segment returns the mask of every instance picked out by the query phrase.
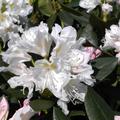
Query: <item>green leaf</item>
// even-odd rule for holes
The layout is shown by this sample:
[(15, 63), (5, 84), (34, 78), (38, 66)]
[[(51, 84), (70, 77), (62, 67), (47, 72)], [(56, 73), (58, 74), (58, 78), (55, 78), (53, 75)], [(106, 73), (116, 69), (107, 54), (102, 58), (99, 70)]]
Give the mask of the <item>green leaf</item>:
[(81, 24), (81, 26), (86, 26), (86, 24), (89, 24), (89, 15), (79, 16), (77, 16), (73, 14), (71, 14), (72, 18)]
[(104, 101), (102, 97), (97, 94), (92, 88), (88, 88), (88, 91), (85, 98), (85, 107), (89, 120), (113, 120), (114, 113), (113, 112), (106, 102)]
[(86, 41), (88, 41), (93, 45), (96, 47), (98, 46), (98, 42), (97, 37), (94, 31), (93, 32), (92, 27), (89, 23), (83, 30), (82, 34), (79, 36), (84, 37), (88, 40)]
[(43, 15), (50, 16), (54, 14), (55, 14), (56, 11), (55, 10), (52, 5), (51, 0), (38, 0), (38, 5), (39, 9)]
[(98, 69), (99, 69), (98, 73), (96, 75), (96, 79), (101, 80), (102, 80), (110, 74), (112, 73), (112, 72), (115, 68), (118, 62), (118, 59), (115, 57), (102, 57), (104, 58), (99, 58), (93, 61), (95, 62), (93, 66), (97, 68)]
[(46, 110), (50, 108), (54, 105), (54, 102), (50, 100), (38, 99), (40, 100), (34, 100), (30, 102), (30, 106), (37, 112), (41, 111), (42, 110)]
[(68, 5), (71, 7), (78, 7), (79, 5), (80, 0), (72, 0)]
[(73, 9), (73, 8), (67, 6), (61, 3), (60, 4), (63, 10), (68, 12), (77, 16), (79, 16), (84, 15), (82, 13), (78, 11)]
[[(74, 24), (73, 23), (73, 19), (70, 13), (67, 12), (63, 10), (62, 9), (59, 13), (60, 20), (63, 21), (66, 26)], [(70, 18), (72, 19), (67, 19)]]
[(53, 120), (68, 120), (70, 119), (66, 116), (64, 114), (59, 108), (55, 107), (53, 109)]
[(56, 13), (52, 15), (51, 15), (48, 20), (47, 23), (50, 30), (51, 30), (55, 21), (57, 17), (57, 13)]
[(25, 99), (27, 95), (28, 94), (23, 94), (23, 90), (22, 92), (21, 89), (17, 88), (13, 88), (15, 89), (9, 87), (7, 90), (6, 88), (3, 90), (5, 95), (7, 95), (11, 103), (18, 103), (18, 100), (21, 99)]
[[(102, 39), (104, 36), (105, 32), (105, 28), (106, 28), (105, 24), (99, 17), (94, 14), (90, 14), (90, 23), (95, 31), (96, 31), (97, 35), (98, 38), (99, 36), (99, 39)], [(100, 42), (102, 41), (98, 41)], [(102, 43), (100, 43), (100, 44), (101, 44)]]

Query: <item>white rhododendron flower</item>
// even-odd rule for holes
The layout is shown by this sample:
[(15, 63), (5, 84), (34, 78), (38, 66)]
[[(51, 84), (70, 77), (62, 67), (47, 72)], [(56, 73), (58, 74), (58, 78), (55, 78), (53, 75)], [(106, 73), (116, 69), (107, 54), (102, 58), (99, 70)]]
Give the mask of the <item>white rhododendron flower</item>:
[(118, 63), (120, 60), (120, 23), (119, 21), (118, 25), (112, 25), (111, 24), (110, 29), (111, 30), (107, 29), (106, 30), (105, 36), (104, 47), (112, 48), (115, 48), (115, 52), (117, 52), (116, 56), (118, 59)]
[(110, 0), (106, 0), (105, 2), (103, 2), (100, 0), (80, 0), (79, 5), (81, 7), (85, 9), (87, 9), (87, 11), (88, 13), (98, 6), (99, 5), (101, 5), (102, 11), (108, 13), (112, 11), (113, 9), (111, 5), (109, 3), (114, 1)]
[(110, 30), (108, 29), (106, 29), (105, 38), (104, 47), (110, 47), (115, 48), (118, 53), (120, 50), (120, 21), (118, 25), (112, 25), (110, 26)]
[[(67, 108), (67, 104), (70, 100), (71, 101), (75, 104), (80, 103), (77, 101), (84, 101), (86, 92), (87, 92), (87, 85), (92, 86), (94, 86), (93, 85), (95, 81), (90, 75), (94, 73), (93, 72), (91, 65), (89, 64), (88, 63), (91, 58), (90, 57), (90, 53), (84, 50), (82, 44), (83, 43), (85, 42), (85, 38), (81, 38), (78, 40), (76, 40), (77, 36), (77, 33), (75, 29), (71, 26), (66, 27), (62, 29), (57, 23), (55, 26), (52, 30), (51, 34), (49, 34), (47, 24), (41, 22), (39, 26), (33, 27), (23, 32), (22, 36), (21, 37), (17, 34), (13, 33), (9, 36), (10, 40), (8, 43), (8, 47), (9, 47), (7, 51), (1, 54), (4, 61), (5, 62), (9, 64), (9, 66), (7, 67), (1, 67), (0, 71), (9, 71), (16, 75), (8, 80), (9, 85), (10, 84), (11, 88), (14, 88), (18, 86), (23, 86), (23, 89), (27, 87), (29, 91), (27, 96), (29, 99), (32, 97), (34, 86), (36, 91), (40, 91), (41, 94), (46, 88), (50, 90), (53, 94), (55, 96), (60, 100), (58, 100), (58, 104), (62, 109), (63, 111), (66, 115), (70, 112)], [(34, 61), (34, 56), (29, 53), (33, 53), (38, 55), (43, 57), (38, 57), (36, 61)], [(32, 66), (27, 67), (24, 62), (28, 62), (26, 61), (30, 61), (32, 62)], [(53, 41), (55, 43), (55, 47), (51, 48), (51, 45)]]
[(8, 34), (11, 32), (20, 32), (22, 31), (21, 26), (17, 23), (20, 23), (20, 21), (19, 17), (22, 16), (20, 17), (25, 17), (32, 12), (32, 8), (33, 9), (31, 5), (26, 2), (26, 0), (1, 0), (0, 3), (0, 36), (4, 42), (5, 44), (8, 39), (9, 39)]
[[(9, 83), (11, 88), (14, 88), (18, 86), (23, 86), (23, 92), (24, 94), (24, 89), (27, 88), (28, 88), (28, 93), (27, 98), (30, 99), (31, 98), (33, 94), (34, 84), (36, 80), (35, 80), (33, 76), (33, 72), (29, 69), (27, 67), (25, 68), (23, 66), (23, 69), (24, 69), (26, 70), (21, 70), (19, 73), (23, 73), (18, 75), (18, 74), (17, 72), (17, 76), (13, 77), (8, 80), (8, 84)], [(17, 68), (17, 71), (14, 70), (14, 71), (10, 69), (11, 72), (15, 73), (19, 70)], [(18, 68), (21, 69), (22, 67)]]
[[(29, 100), (27, 98), (25, 101), (24, 99), (24, 103), (23, 107), (22, 107), (16, 111), (14, 115), (13, 114), (12, 118), (8, 119), (11, 120), (29, 120), (35, 113), (35, 111), (31, 108), (29, 104)], [(7, 99), (3, 96), (0, 102), (0, 120), (9, 120), (7, 119), (8, 117), (9, 109), (9, 105)]]
[(109, 13), (113, 11), (113, 7), (109, 4), (108, 3), (104, 3), (103, 5), (102, 3), (102, 11), (106, 13)]
[(101, 0), (80, 0), (79, 5), (81, 7), (87, 9), (87, 12), (89, 12), (95, 8), (95, 7), (101, 3)]
[(24, 50), (28, 52), (29, 52), (41, 55), (43, 57), (47, 57), (49, 54), (50, 46), (51, 48), (52, 39), (48, 32), (48, 28), (46, 24), (42, 22), (41, 23), (39, 26), (31, 28), (23, 33), (22, 38), (21, 36), (21, 41), (19, 41), (19, 47)]
[(91, 65), (88, 64), (88, 63), (90, 59), (90, 54), (85, 51), (86, 52), (82, 51), (81, 51), (77, 49), (72, 49), (65, 57), (63, 61), (64, 65), (64, 70), (71, 72), (71, 74), (74, 79), (78, 79), (79, 81), (83, 82), (88, 85), (92, 85), (94, 81), (91, 77), (91, 74), (93, 74), (93, 71)]
[(20, 62), (30, 61), (31, 60), (31, 56), (25, 52), (23, 52), (25, 51), (16, 47), (12, 47), (10, 48), (5, 52), (3, 52), (1, 53), (3, 61), (9, 64), (13, 63)]
[(51, 56), (52, 54), (51, 59), (58, 59), (56, 58), (60, 59), (64, 56), (62, 55), (66, 55), (64, 54), (67, 53), (76, 42), (77, 34), (76, 30), (71, 26), (66, 27), (62, 29), (58, 24), (55, 24), (55, 27), (53, 27), (51, 35), (55, 38), (54, 40), (56, 45), (51, 54)]
[(25, 0), (6, 0), (7, 2), (7, 6), (6, 4), (7, 11), (10, 15), (15, 16), (17, 17), (18, 15), (21, 16), (26, 16), (31, 13), (33, 8), (32, 7), (29, 3), (28, 5), (28, 2)]

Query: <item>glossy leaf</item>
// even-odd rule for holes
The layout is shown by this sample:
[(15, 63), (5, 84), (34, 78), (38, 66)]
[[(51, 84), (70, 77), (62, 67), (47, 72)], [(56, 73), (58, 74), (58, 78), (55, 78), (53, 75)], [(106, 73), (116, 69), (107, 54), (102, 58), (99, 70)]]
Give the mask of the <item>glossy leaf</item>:
[[(72, 25), (73, 23), (73, 19), (71, 14), (70, 13), (63, 10), (59, 12), (59, 16), (61, 21), (65, 23), (64, 24), (68, 26), (68, 25)], [(68, 19), (69, 18), (71, 19)]]
[(51, 15), (48, 20), (47, 23), (50, 30), (51, 30), (57, 17), (57, 13), (56, 13), (52, 15)]
[(82, 13), (78, 11), (73, 9), (73, 8), (67, 6), (61, 3), (60, 4), (63, 10), (67, 11), (68, 12), (77, 16), (81, 16), (82, 14)]
[(51, 0), (38, 0), (38, 5), (39, 9), (43, 15), (50, 16), (54, 14), (55, 13), (55, 9), (53, 7), (51, 3)]
[(34, 100), (30, 102), (30, 106), (37, 112), (41, 111), (42, 110), (46, 110), (50, 108), (54, 105), (54, 102), (50, 100), (38, 99), (36, 100)]
[(55, 107), (53, 109), (53, 120), (68, 120), (70, 119), (66, 116), (64, 114), (59, 108)]
[(81, 37), (85, 37), (87, 41), (89, 41), (93, 46), (97, 47), (98, 46), (98, 42), (97, 37), (95, 33), (92, 28), (92, 26), (88, 24), (83, 30), (82, 35), (81, 33)]
[(110, 74), (112, 73), (116, 66), (118, 62), (118, 59), (114, 57), (102, 57), (104, 58), (99, 58), (94, 61), (95, 63), (94, 64), (94, 68), (95, 66), (98, 70), (99, 69), (96, 75), (96, 79), (101, 80), (102, 80)]
[(88, 88), (88, 91), (85, 98), (85, 107), (89, 120), (113, 120), (114, 113), (113, 112), (106, 102), (104, 101), (102, 97), (97, 94), (92, 88)]

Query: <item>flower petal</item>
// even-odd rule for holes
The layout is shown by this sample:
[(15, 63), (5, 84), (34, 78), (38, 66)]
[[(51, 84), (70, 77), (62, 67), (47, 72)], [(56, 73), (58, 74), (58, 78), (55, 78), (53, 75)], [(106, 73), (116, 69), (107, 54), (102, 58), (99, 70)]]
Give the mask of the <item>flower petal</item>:
[(48, 28), (47, 28), (46, 24), (41, 23), (38, 27), (35, 27), (31, 28), (23, 33), (22, 38), (22, 39), (19, 44), (21, 45), (18, 45), (22, 48), (21, 49), (25, 50), (25, 51), (41, 55), (43, 57), (44, 57), (48, 56), (52, 41), (52, 39), (48, 32)]
[(27, 53), (20, 49), (15, 46), (14, 46), (10, 48), (5, 52), (3, 52), (1, 53), (3, 61), (9, 64), (15, 63), (19, 63), (27, 61), (30, 61), (31, 60), (31, 56), (27, 54)]
[(9, 111), (9, 107), (8, 102), (4, 96), (3, 96), (0, 102), (0, 120), (7, 120), (7, 118)]
[(11, 120), (29, 120), (35, 113), (33, 109), (28, 105), (29, 106), (24, 106), (16, 111), (14, 115), (13, 114), (12, 118), (8, 119)]
[(96, 6), (100, 4), (100, 0), (80, 0), (79, 5), (81, 7), (87, 9), (87, 12), (89, 12), (95, 8)]
[[(8, 80), (8, 82), (11, 88), (14, 88), (19, 86), (23, 86), (23, 91), (27, 87), (29, 91), (27, 96), (30, 99), (32, 96), (33, 95), (33, 89), (34, 89), (34, 81), (35, 81), (34, 78), (31, 75), (21, 75), (21, 76), (15, 76), (15, 77), (13, 77)], [(24, 92), (24, 91), (23, 92)]]

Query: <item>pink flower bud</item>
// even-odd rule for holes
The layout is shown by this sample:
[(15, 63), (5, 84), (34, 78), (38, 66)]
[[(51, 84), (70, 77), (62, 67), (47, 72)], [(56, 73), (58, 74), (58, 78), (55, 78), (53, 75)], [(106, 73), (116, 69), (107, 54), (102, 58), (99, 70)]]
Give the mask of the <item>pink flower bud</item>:
[(9, 112), (9, 106), (7, 101), (5, 97), (3, 96), (0, 102), (0, 120), (6, 120)]
[(114, 120), (120, 120), (120, 116), (114, 116)]
[(95, 47), (85, 47), (85, 51), (89, 53), (90, 55), (90, 59), (93, 60), (97, 58), (97, 57), (101, 55), (101, 51), (98, 49), (93, 48)]

